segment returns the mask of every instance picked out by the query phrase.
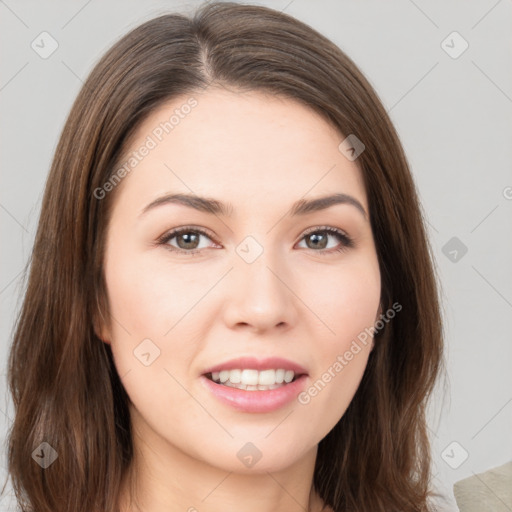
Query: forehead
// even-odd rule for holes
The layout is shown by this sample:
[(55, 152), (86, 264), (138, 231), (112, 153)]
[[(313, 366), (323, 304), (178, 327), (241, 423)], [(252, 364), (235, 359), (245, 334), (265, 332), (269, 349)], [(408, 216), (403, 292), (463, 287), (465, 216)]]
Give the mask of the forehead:
[(361, 172), (356, 162), (348, 160), (337, 148), (345, 137), (319, 114), (297, 101), (256, 91), (238, 93), (219, 89), (210, 89), (205, 92), (192, 93), (175, 98), (152, 112), (137, 129), (123, 155), (122, 163), (131, 162), (131, 171), (122, 183), (122, 194), (140, 202), (151, 201), (158, 193), (183, 192), (210, 196), (236, 204), (258, 207), (273, 203), (293, 202), (302, 197), (337, 192), (355, 195), (366, 208), (366, 196)]

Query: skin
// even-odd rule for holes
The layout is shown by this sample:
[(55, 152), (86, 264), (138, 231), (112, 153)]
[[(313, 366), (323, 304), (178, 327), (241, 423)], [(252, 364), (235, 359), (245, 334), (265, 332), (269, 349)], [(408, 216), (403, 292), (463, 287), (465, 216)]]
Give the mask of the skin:
[[(342, 417), (360, 383), (374, 341), (369, 343), (306, 405), (294, 401), (271, 413), (244, 413), (219, 402), (198, 379), (208, 367), (238, 356), (281, 357), (293, 360), (308, 369), (307, 387), (319, 379), (365, 328), (372, 326), (378, 317), (381, 286), (379, 267), (370, 223), (355, 206), (340, 203), (325, 210), (293, 218), (288, 214), (292, 203), (302, 198), (310, 199), (338, 192), (354, 196), (368, 213), (366, 193), (357, 161), (350, 161), (337, 149), (344, 137), (316, 113), (297, 102), (257, 92), (239, 93), (215, 87), (192, 95), (199, 103), (118, 185), (108, 231), (104, 268), (112, 322), (97, 329), (100, 338), (111, 345), (117, 370), (129, 396), (135, 457), (129, 475), (136, 478), (136, 485), (126, 478), (121, 495), (121, 512), (138, 509), (128, 502), (129, 487), (135, 485), (138, 506), (145, 512), (204, 511), (244, 511), (319, 511), (323, 502), (311, 487), (318, 444)], [(161, 195), (179, 192), (207, 196), (233, 205), (231, 217), (217, 216), (175, 204), (162, 205), (140, 215), (146, 206)], [(190, 97), (183, 95), (155, 111), (139, 127), (127, 152), (138, 150), (152, 131)], [(157, 239), (172, 229), (188, 225), (203, 228), (213, 236), (200, 235), (197, 254), (172, 252), (168, 246), (190, 252), (182, 235), (158, 246)], [(344, 243), (329, 233), (327, 246), (316, 247), (304, 233), (308, 228), (326, 226), (338, 228), (354, 240), (354, 247), (335, 252)], [(263, 253), (249, 265), (235, 250), (249, 234), (263, 247)], [(146, 338), (159, 348), (161, 355), (146, 367), (132, 352)], [(244, 467), (236, 453), (250, 440), (263, 455), (252, 468)]]

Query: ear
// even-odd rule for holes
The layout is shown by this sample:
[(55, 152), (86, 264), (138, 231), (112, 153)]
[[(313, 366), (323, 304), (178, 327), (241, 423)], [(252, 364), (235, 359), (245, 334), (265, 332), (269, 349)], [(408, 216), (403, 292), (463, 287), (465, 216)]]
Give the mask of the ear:
[(94, 326), (94, 331), (96, 335), (101, 341), (105, 343), (110, 344), (111, 337), (110, 332), (107, 328), (102, 325), (100, 326), (96, 325), (98, 324), (97, 322), (93, 322)]
[(111, 330), (107, 322), (102, 313), (103, 310), (100, 309), (95, 312), (93, 316), (93, 328), (96, 335), (99, 339), (105, 343), (110, 344), (111, 342)]

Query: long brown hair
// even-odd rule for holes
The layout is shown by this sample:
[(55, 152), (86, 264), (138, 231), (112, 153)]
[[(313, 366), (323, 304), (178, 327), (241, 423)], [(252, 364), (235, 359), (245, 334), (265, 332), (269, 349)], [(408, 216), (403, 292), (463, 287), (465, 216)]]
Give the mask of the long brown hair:
[[(115, 512), (118, 508), (120, 484), (133, 454), (127, 396), (115, 368), (109, 345), (98, 340), (94, 327), (99, 318), (109, 318), (103, 269), (106, 229), (115, 190), (99, 201), (94, 192), (111, 178), (130, 137), (148, 114), (170, 99), (218, 84), (241, 92), (258, 90), (297, 100), (320, 113), (344, 135), (355, 134), (366, 148), (356, 160), (363, 174), (382, 279), (381, 305), (384, 312), (397, 301), (404, 309), (378, 333), (361, 384), (343, 417), (319, 444), (313, 482), (318, 493), (335, 512), (428, 511), (431, 460), (425, 408), (443, 365), (441, 310), (435, 264), (425, 229), (425, 222), (407, 161), (397, 134), (375, 91), (353, 62), (336, 45), (304, 23), (270, 8), (226, 2), (202, 5), (194, 15), (164, 14), (139, 26), (120, 39), (95, 66), (76, 99), (60, 138), (46, 185), (38, 229), (30, 261), (24, 301), (16, 323), (7, 371), (16, 414), (8, 438), (8, 470), (22, 511), (53, 512)], [(45, 469), (35, 462), (34, 451), (46, 448), (49, 444), (59, 457)]]

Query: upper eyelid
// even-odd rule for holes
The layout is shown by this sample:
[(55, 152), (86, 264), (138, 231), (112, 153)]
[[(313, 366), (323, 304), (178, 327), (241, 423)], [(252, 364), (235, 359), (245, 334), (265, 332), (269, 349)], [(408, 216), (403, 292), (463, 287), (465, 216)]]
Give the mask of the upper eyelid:
[(212, 241), (216, 241), (216, 237), (208, 230), (206, 228), (202, 228), (194, 226), (184, 226), (182, 227), (174, 228), (165, 232), (165, 233), (157, 239), (160, 241), (165, 239), (169, 240), (177, 236), (182, 233), (191, 232), (197, 232), (202, 235), (206, 236), (212, 240)]
[(342, 234), (348, 238), (351, 238), (349, 234), (344, 230), (340, 228), (333, 226), (313, 226), (315, 227), (307, 228), (302, 234), (302, 236), (304, 236), (311, 233), (319, 231), (334, 231), (338, 232)]

